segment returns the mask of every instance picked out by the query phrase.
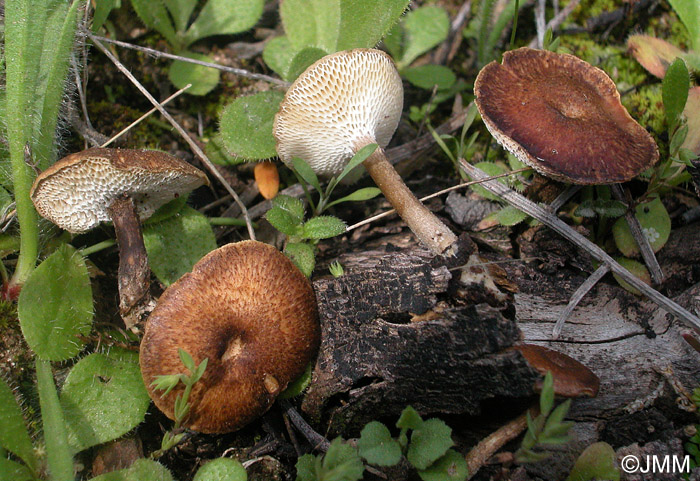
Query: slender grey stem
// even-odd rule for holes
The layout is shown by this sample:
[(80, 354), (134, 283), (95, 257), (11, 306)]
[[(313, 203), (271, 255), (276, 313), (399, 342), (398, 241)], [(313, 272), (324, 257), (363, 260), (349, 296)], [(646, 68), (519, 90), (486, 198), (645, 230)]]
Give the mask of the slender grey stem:
[(170, 54), (146, 47), (136, 45), (87, 33), (87, 34), (93, 41), (98, 40), (103, 42), (110, 43), (125, 48), (141, 51), (157, 57), (172, 59), (199, 65), (216, 69), (226, 72), (232, 73), (239, 76), (256, 80), (261, 80), (276, 84), (284, 87), (288, 87), (292, 84), (283, 80), (262, 74), (253, 73), (242, 69), (220, 65), (215, 63), (198, 60), (173, 54)]
[(212, 174), (224, 187), (234, 200), (241, 210), (247, 226), (249, 235), (251, 240), (255, 240), (255, 233), (247, 209), (231, 186), (192, 138), (133, 75), (95, 36), (88, 32), (87, 35), (93, 42), (115, 65), (142, 93), (171, 124), (185, 140), (193, 151), (200, 159)]
[[(563, 22), (579, 4), (581, 0), (572, 0), (562, 9), (547, 23), (545, 27), (545, 31), (551, 28), (554, 32)], [(537, 37), (534, 37), (528, 45), (531, 48), (535, 48), (537, 44)]]
[[(649, 271), (654, 284), (660, 284), (664, 279), (664, 275), (647, 237), (643, 232), (639, 221), (636, 216), (633, 209), (628, 209), (625, 215), (625, 219), (630, 229), (632, 235), (640, 250), (643, 259)], [(623, 190), (619, 183), (611, 186), (612, 195), (618, 200), (630, 206), (630, 200)]]
[[(615, 273), (650, 299), (668, 312), (673, 314), (693, 328), (700, 332), (700, 319), (678, 304), (660, 293), (636, 277), (612, 258), (605, 251), (572, 228), (567, 224), (547, 210), (541, 207), (497, 181), (489, 181), (482, 184), (484, 188), (497, 195), (505, 201), (543, 223), (609, 267), (611, 271)], [(483, 179), (488, 177), (486, 173), (468, 163), (463, 159), (459, 159), (460, 164), (465, 172), (474, 179)]]
[(325, 453), (329, 449), (330, 443), (326, 438), (314, 430), (291, 404), (287, 401), (281, 401), (282, 406), (293, 425), (298, 428), (307, 440), (317, 449)]
[(611, 270), (607, 264), (601, 264), (586, 280), (584, 283), (582, 283), (572, 296), (567, 306), (559, 315), (552, 333), (552, 339), (556, 340), (560, 335), (565, 322), (570, 316), (583, 297)]

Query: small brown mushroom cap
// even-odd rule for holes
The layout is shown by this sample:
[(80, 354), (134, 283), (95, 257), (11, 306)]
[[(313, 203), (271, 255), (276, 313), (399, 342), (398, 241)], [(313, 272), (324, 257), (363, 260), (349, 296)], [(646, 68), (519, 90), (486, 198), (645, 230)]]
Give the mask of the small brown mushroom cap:
[(521, 48), (504, 53), (502, 64), (494, 61), (484, 67), (476, 78), (474, 89), (477, 106), (488, 129), (497, 141), (521, 160), (544, 175), (566, 182), (578, 184), (609, 184), (627, 181), (655, 164), (659, 157), (658, 149), (651, 135), (633, 119), (622, 105), (614, 82), (601, 70), (571, 55), (527, 48)]
[(185, 372), (177, 352), (180, 347), (188, 352), (197, 364), (207, 357), (208, 364), (203, 377), (194, 385), (189, 398), (191, 408), (185, 425), (194, 430), (207, 433), (235, 431), (267, 411), (277, 396), (292, 381), (299, 377), (316, 354), (320, 341), (320, 330), (314, 293), (308, 280), (287, 257), (271, 246), (257, 241), (244, 241), (226, 245), (206, 255), (184, 276), (165, 290), (148, 320), (140, 350), (141, 372), (149, 393), (158, 408), (172, 419), (175, 399), (182, 391), (182, 384), (164, 397), (150, 385), (157, 376)]
[(306, 161), (318, 175), (329, 176), (339, 174), (357, 150), (367, 144), (376, 143), (383, 148), (388, 144), (398, 125), (403, 107), (403, 88), (401, 79), (393, 61), (386, 53), (375, 49), (354, 49), (325, 56), (306, 69), (295, 81), (287, 92), (275, 119), (273, 130), (280, 159), (289, 166), (295, 156)]
[[(549, 370), (552, 374), (554, 391), (556, 395), (569, 398), (585, 396), (594, 398), (599, 393), (600, 379), (587, 367), (569, 356), (562, 353), (542, 346), (530, 344), (521, 344), (510, 348), (520, 352), (529, 364), (541, 374), (545, 375)], [(537, 391), (541, 389), (541, 382), (536, 387)]]
[(60, 227), (74, 233), (85, 232), (110, 219), (107, 209), (115, 199), (126, 194), (133, 199), (140, 220), (148, 218), (157, 208), (171, 200), (209, 182), (205, 174), (189, 164), (165, 152), (146, 150), (92, 148), (87, 150), (69, 155), (58, 161), (36, 178), (31, 190), (30, 195), (38, 213)]

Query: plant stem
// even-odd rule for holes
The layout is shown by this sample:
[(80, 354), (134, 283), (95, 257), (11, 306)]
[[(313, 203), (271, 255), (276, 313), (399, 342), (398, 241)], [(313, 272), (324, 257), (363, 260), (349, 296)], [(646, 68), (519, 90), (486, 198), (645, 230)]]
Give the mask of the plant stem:
[(108, 239), (95, 244), (91, 245), (81, 249), (79, 251), (82, 256), (85, 257), (113, 246), (117, 244), (116, 239)]
[(27, 45), (30, 10), (29, 2), (19, 0), (6, 3), (5, 11), (6, 103), (6, 118), (12, 118), (13, 122), (7, 122), (7, 128), (12, 176), (17, 215), (20, 228), (20, 251), (15, 271), (9, 286), (22, 286), (35, 266), (38, 255), (38, 233), (37, 216), (29, 196), (33, 178), (31, 170), (25, 161), (25, 145), (28, 140), (28, 120), (26, 91)]
[(50, 362), (36, 358), (37, 383), (46, 447), (49, 476), (50, 481), (74, 481), (74, 472), (73, 461), (68, 442), (67, 432), (63, 414), (59, 401)]

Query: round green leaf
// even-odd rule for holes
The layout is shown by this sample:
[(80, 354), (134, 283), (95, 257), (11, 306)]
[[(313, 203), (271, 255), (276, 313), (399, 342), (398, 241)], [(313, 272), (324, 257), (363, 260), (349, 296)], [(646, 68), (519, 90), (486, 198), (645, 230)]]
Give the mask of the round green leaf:
[(10, 387), (0, 378), (0, 447), (5, 449), (15, 454), (27, 464), (33, 468), (36, 468), (36, 460), (31, 440), (25, 425), (23, 416)]
[(85, 343), (78, 337), (90, 333), (93, 315), (92, 294), (88, 272), (83, 258), (72, 246), (64, 244), (48, 257), (32, 272), (21, 291), (18, 301), (18, 314), (22, 331), (27, 343), (40, 359), (50, 361), (63, 361), (77, 355)]
[(584, 450), (576, 461), (566, 481), (588, 481), (596, 479), (615, 481), (620, 480), (620, 472), (616, 465), (616, 455), (614, 449), (608, 444), (604, 442), (597, 442), (589, 446)]
[(265, 0), (238, 0), (234, 1), (228, 0), (207, 0), (197, 18), (188, 30), (185, 36), (185, 41), (188, 45), (201, 38), (216, 35), (222, 35), (240, 33), (253, 27), (262, 16)]
[(146, 411), (150, 403), (150, 399), (143, 384), (139, 366), (137, 353), (113, 348), (108, 354), (94, 353), (80, 360), (71, 370), (65, 382), (60, 398), (61, 405), (64, 412), (68, 430), (69, 442), (75, 452), (115, 439), (131, 430), (144, 420)]
[(262, 54), (264, 62), (274, 71), (279, 75), (286, 80), (290, 80), (287, 77), (287, 73), (295, 52), (287, 36), (280, 36), (272, 39), (266, 43)]
[(439, 459), (429, 467), (427, 469), (418, 471), (419, 475), (423, 481), (463, 481), (467, 478), (468, 472), (468, 466), (466, 460), (461, 454), (454, 450), (450, 449)]
[(451, 436), (452, 429), (439, 419), (433, 418), (424, 421), (417, 429), (413, 430), (410, 443), (406, 457), (411, 464), (418, 469), (426, 469), (437, 460), (445, 454), (450, 447), (454, 445)]
[(360, 456), (364, 458), (368, 463), (380, 466), (392, 466), (397, 464), (400, 460), (402, 455), (401, 448), (397, 441), (393, 439), (389, 430), (384, 424), (373, 420), (362, 429), (357, 445)]
[(164, 466), (157, 462), (146, 458), (136, 459), (130, 468), (109, 472), (90, 479), (91, 481), (173, 481), (172, 475)]
[(318, 60), (328, 54), (322, 49), (314, 47), (307, 47), (298, 52), (291, 61), (285, 77), (288, 81), (293, 81), (311, 65)]
[[(188, 83), (193, 85), (185, 92), (192, 95), (202, 96), (212, 91), (218, 85), (220, 77), (219, 70), (213, 68), (178, 60), (175, 60), (170, 66), (168, 70), (168, 74), (170, 81), (179, 89), (183, 89)], [(192, 59), (209, 62), (213, 62), (213, 59), (205, 55), (192, 52), (184, 52), (179, 55)]]
[(405, 32), (406, 41), (407, 40), (403, 55), (399, 62), (399, 68), (407, 66), (416, 58), (440, 43), (446, 38), (449, 32), (449, 17), (446, 11), (442, 8), (438, 6), (425, 6), (407, 13), (403, 21)]
[(314, 248), (310, 245), (306, 243), (294, 243), (290, 242), (285, 246), (284, 253), (297, 267), (308, 278), (310, 278), (315, 266), (315, 259)]
[[(615, 260), (623, 267), (632, 273), (636, 277), (648, 284), (651, 285), (651, 277), (649, 272), (645, 265), (635, 260), (624, 257), (616, 257)], [(614, 273), (613, 276), (620, 285), (621, 287), (634, 294), (641, 295), (641, 292), (627, 282), (621, 277)]]
[(247, 481), (247, 476), (246, 471), (242, 464), (236, 460), (228, 458), (218, 458), (208, 462), (200, 467), (192, 481)]
[[(658, 252), (667, 242), (671, 231), (671, 221), (668, 213), (660, 198), (657, 197), (648, 202), (636, 206), (635, 215), (639, 221), (642, 231), (649, 241), (654, 252)], [(628, 257), (633, 257), (639, 255), (639, 249), (633, 237), (626, 220), (623, 216), (617, 220), (613, 226), (613, 234), (616, 245), (623, 254)]]
[(285, 94), (278, 91), (266, 91), (249, 96), (239, 97), (231, 103), (224, 109), (221, 117), (220, 128), (221, 136), (225, 147), (231, 155), (256, 160), (268, 159), (276, 155), (276, 144), (272, 132), (274, 117)]
[(421, 66), (403, 69), (401, 73), (410, 83), (420, 88), (431, 90), (436, 86), (440, 90), (449, 88), (456, 82), (456, 76), (452, 70), (444, 66), (438, 65), (423, 65)]
[(167, 218), (161, 222), (145, 225), (143, 233), (144, 241), (148, 256), (150, 267), (159, 280), (165, 285), (170, 285), (186, 273), (190, 271), (193, 265), (206, 254), (217, 248), (216, 239), (207, 218), (202, 214), (188, 206), (184, 206), (180, 213)]

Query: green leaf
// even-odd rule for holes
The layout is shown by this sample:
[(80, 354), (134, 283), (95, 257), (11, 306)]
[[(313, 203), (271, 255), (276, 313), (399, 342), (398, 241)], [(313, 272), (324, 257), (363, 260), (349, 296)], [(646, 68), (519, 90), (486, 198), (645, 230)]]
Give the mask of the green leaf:
[(464, 456), (450, 448), (445, 454), (429, 467), (427, 469), (418, 471), (420, 478), (424, 481), (464, 481), (468, 475), (468, 466)]
[(60, 397), (60, 402), (65, 415), (70, 445), (74, 452), (79, 452), (89, 447), (116, 439), (134, 428), (144, 420), (150, 400), (142, 380), (137, 353), (113, 347), (108, 354), (94, 353), (80, 360), (71, 370), (65, 381)]
[(544, 379), (539, 401), (541, 414), (545, 417), (548, 416), (553, 406), (554, 399), (553, 376), (549, 370), (546, 374)]
[(407, 406), (402, 412), (398, 420), (397, 421), (396, 426), (401, 429), (418, 429), (422, 426), (424, 421), (416, 410), (411, 406)]
[(315, 468), (317, 459), (314, 455), (306, 454), (298, 458), (295, 468), (296, 468), (297, 474), (296, 481), (318, 481)]
[(397, 62), (397, 67), (400, 70), (409, 65), (419, 56), (436, 46), (445, 40), (449, 32), (449, 18), (446, 11), (442, 8), (437, 6), (425, 6), (408, 12), (404, 18), (402, 23), (404, 31), (405, 44), (402, 57)]
[[(181, 33), (185, 32), (189, 23), (193, 11), (197, 4), (197, 0), (165, 0), (164, 3), (174, 22), (174, 26), (177, 32)], [(99, 3), (100, 1), (94, 3)]]
[(193, 265), (206, 254), (217, 248), (216, 240), (210, 224), (205, 216), (189, 206), (184, 206), (179, 214), (172, 216), (161, 222), (145, 225), (143, 231), (144, 243), (147, 251), (150, 267), (159, 280), (166, 286), (170, 285), (183, 275), (191, 270)]
[(19, 463), (3, 457), (0, 457), (0, 481), (31, 481), (36, 479), (28, 467)]
[(344, 178), (372, 154), (378, 148), (378, 144), (368, 144), (356, 152), (342, 171), (337, 178), (337, 182), (340, 182)]
[[(639, 205), (635, 208), (635, 214), (641, 226), (643, 234), (647, 237), (654, 252), (658, 252), (667, 242), (671, 231), (671, 219), (665, 207), (658, 196), (650, 201)], [(619, 218), (613, 226), (613, 234), (616, 246), (625, 256), (630, 257), (639, 255), (639, 249), (635, 241), (625, 218)]]
[(94, 3), (94, 10), (91, 27), (91, 31), (94, 33), (98, 31), (102, 26), (106, 20), (109, 14), (113, 9), (117, 8), (117, 3), (121, 0), (103, 0)]
[(262, 55), (264, 61), (268, 66), (285, 80), (289, 80), (287, 73), (296, 52), (293, 48), (287, 36), (280, 36), (272, 39), (265, 44)]
[[(170, 80), (178, 89), (182, 89), (188, 84), (193, 84), (185, 93), (198, 96), (203, 96), (210, 92), (218, 85), (220, 77), (219, 70), (213, 68), (178, 60), (175, 60), (170, 66), (168, 70), (168, 76)], [(180, 55), (184, 57), (207, 62), (213, 62), (213, 59), (203, 54), (191, 52), (182, 52)]]
[(180, 213), (187, 202), (188, 196), (186, 195), (182, 195), (161, 206), (144, 222), (144, 225), (155, 224), (163, 221)]
[(687, 123), (682, 123), (675, 131), (669, 143), (669, 152), (671, 156), (676, 155), (684, 143), (688, 135), (689, 127)]
[(341, 0), (283, 0), (280, 5), (279, 12), (285, 32), (290, 44), (294, 51), (299, 51), (307, 47), (315, 47), (331, 52), (338, 50), (337, 41), (339, 32)]
[(309, 363), (306, 368), (303, 374), (298, 378), (288, 385), (287, 388), (278, 395), (278, 399), (287, 399), (295, 397), (302, 393), (310, 384), (311, 382), (313, 367), (313, 363)]
[(265, 219), (277, 230), (288, 236), (294, 236), (301, 235), (302, 231), (302, 226), (300, 222), (297, 222), (297, 219), (288, 212), (278, 206), (274, 206), (265, 213)]
[(616, 465), (616, 454), (613, 448), (608, 444), (604, 442), (597, 442), (587, 447), (581, 454), (576, 461), (566, 481), (588, 481), (595, 480), (618, 481), (620, 478), (620, 472)]
[(222, 113), (220, 123), (220, 131), (224, 146), (232, 155), (253, 160), (261, 160), (276, 156), (276, 146), (272, 131), (274, 117), (284, 96), (284, 92), (274, 91), (266, 91), (251, 95), (238, 98), (225, 107)]
[[(12, 452), (28, 465), (32, 470), (36, 469), (37, 462), (29, 435), (19, 406), (10, 387), (0, 378), (0, 447)], [(4, 457), (0, 455), (0, 460)]]
[(64, 244), (48, 257), (32, 272), (20, 293), (18, 301), (18, 314), (23, 335), (31, 349), (43, 360), (56, 361), (66, 360), (78, 354), (85, 343), (77, 336), (86, 335), (90, 332), (93, 317), (92, 294), (88, 272), (83, 258), (72, 246)]
[(293, 81), (309, 67), (318, 60), (327, 55), (326, 51), (322, 49), (314, 47), (307, 47), (296, 53), (292, 59), (286, 72), (285, 79), (289, 81)]
[(263, 14), (264, 0), (237, 0), (233, 2), (229, 0), (208, 0), (204, 5), (197, 18), (188, 30), (184, 38), (185, 45), (189, 45), (199, 39), (215, 35), (227, 35), (243, 32), (253, 27)]
[(206, 463), (198, 469), (198, 470), (192, 481), (247, 481), (247, 474), (245, 469), (239, 461), (229, 458), (218, 458)]
[[(648, 284), (651, 285), (651, 277), (649, 272), (645, 265), (635, 260), (624, 257), (615, 257), (615, 260), (623, 267), (629, 271), (636, 277)], [(613, 273), (613, 276), (620, 286), (632, 293), (636, 295), (641, 295), (641, 292), (636, 288), (631, 285), (616, 273)]]
[(337, 204), (350, 201), (363, 201), (371, 199), (381, 194), (381, 190), (376, 187), (368, 187), (359, 189), (348, 195), (330, 202), (326, 207), (330, 207)]
[(280, 194), (273, 199), (272, 202), (273, 206), (282, 209), (291, 215), (295, 224), (301, 224), (303, 221), (305, 211), (303, 202), (300, 199), (286, 195)]
[(343, 442), (342, 438), (337, 438), (332, 441), (322, 461), (322, 467), (324, 474), (323, 481), (358, 481), (363, 478), (364, 466), (358, 454), (356, 449), (350, 445)]
[(357, 443), (359, 453), (368, 463), (380, 466), (394, 466), (399, 462), (402, 456), (401, 448), (397, 441), (393, 439), (389, 430), (384, 424), (376, 421), (372, 421), (363, 428)]
[(691, 44), (694, 50), (700, 51), (700, 4), (695, 0), (668, 0), (672, 7), (678, 15), (680, 19), (687, 29), (689, 33)]
[(322, 190), (317, 176), (313, 169), (309, 165), (305, 160), (296, 157), (292, 159), (293, 168), (306, 183), (310, 184), (313, 188), (319, 192), (322, 192)]
[[(504, 174), (507, 170), (503, 165), (490, 162), (480, 162), (474, 165), (490, 176), (494, 176)], [(498, 201), (499, 197), (493, 194), (480, 185), (476, 184), (471, 186), (472, 190), (479, 195), (489, 200)], [(508, 182), (502, 178), (497, 180), (505, 185)]]
[(528, 216), (527, 214), (516, 208), (509, 205), (504, 207), (498, 211), (496, 217), (500, 224), (506, 226), (512, 226), (517, 224), (525, 220)]
[(131, 4), (141, 21), (148, 27), (156, 30), (165, 37), (168, 42), (173, 47), (175, 51), (179, 51), (185, 46), (179, 38), (171, 21), (170, 15), (165, 6), (165, 3), (161, 1), (143, 0), (131, 0)]
[(308, 278), (310, 278), (315, 267), (315, 255), (313, 246), (306, 243), (298, 242), (289, 242), (285, 247), (284, 252), (303, 274)]
[(602, 217), (615, 218), (625, 215), (627, 207), (623, 202), (615, 200), (597, 198), (599, 199), (587, 199), (581, 202), (574, 212), (574, 215), (582, 217), (594, 217), (598, 215)]
[(172, 475), (164, 466), (157, 462), (146, 458), (136, 459), (130, 468), (109, 472), (93, 478), (89, 481), (173, 481)]
[(194, 373), (196, 366), (194, 361), (191, 355), (185, 350), (181, 348), (178, 348), (178, 355), (183, 365), (190, 373)]
[(424, 421), (421, 426), (413, 430), (411, 437), (410, 444), (406, 455), (407, 459), (412, 465), (418, 469), (425, 469), (446, 453), (448, 449), (454, 445), (451, 437), (452, 429), (439, 419), (433, 418)]
[(670, 131), (674, 131), (677, 125), (686, 103), (690, 86), (690, 79), (688, 70), (683, 60), (677, 58), (671, 64), (667, 70), (662, 83), (662, 98), (664, 106), (666, 120)]
[(302, 237), (310, 239), (322, 239), (331, 238), (345, 233), (347, 226), (341, 219), (333, 216), (317, 216), (304, 223)]
[(431, 90), (436, 86), (440, 90), (448, 89), (456, 82), (456, 76), (452, 70), (447, 67), (440, 65), (424, 65), (416, 67), (410, 67), (406, 68), (401, 71), (402, 75), (412, 84), (420, 88)]
[(341, 0), (338, 42), (335, 51), (364, 47), (369, 48), (374, 47), (400, 18), (410, 3), (410, 0), (387, 0), (380, 2), (373, 0)]

